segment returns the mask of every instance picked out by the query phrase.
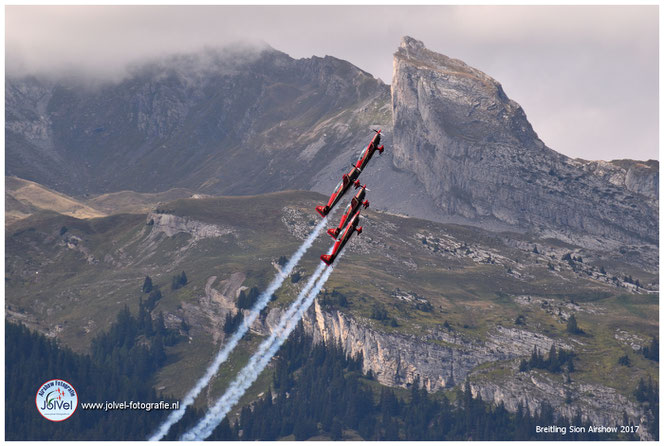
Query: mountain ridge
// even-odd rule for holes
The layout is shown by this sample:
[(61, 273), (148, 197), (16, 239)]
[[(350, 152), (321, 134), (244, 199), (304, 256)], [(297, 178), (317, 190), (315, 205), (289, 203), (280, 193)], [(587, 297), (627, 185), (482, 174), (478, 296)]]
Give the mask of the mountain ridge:
[[(178, 64), (159, 70), (159, 65), (147, 67), (119, 83), (77, 90), (68, 85), (43, 83), (33, 78), (9, 81), (6, 87), (7, 127), (7, 174), (29, 179), (74, 196), (130, 189), (139, 192), (157, 192), (175, 187), (183, 187), (207, 193), (226, 194), (260, 193), (286, 187), (305, 188), (333, 154), (320, 148), (334, 147), (335, 156), (341, 147), (354, 151), (364, 139), (344, 128), (361, 126), (368, 132), (370, 121), (348, 112), (347, 119), (329, 120), (338, 114), (368, 105), (377, 95), (387, 97), (388, 87), (359, 69), (335, 57), (295, 59), (275, 50), (267, 50), (231, 70), (196, 71), (198, 64), (187, 65), (187, 57), (177, 59)], [(298, 154), (308, 148), (312, 156), (304, 159), (307, 169), (297, 169)], [(40, 157), (50, 155), (50, 169), (43, 168)], [(328, 139), (320, 141), (321, 135), (310, 133), (315, 128)], [(263, 183), (246, 180), (263, 175)], [(342, 130), (331, 131), (334, 124)]]
[(269, 47), (257, 52), (212, 51), (175, 57), (138, 67), (122, 82), (88, 89), (30, 78), (8, 81), (6, 88), (7, 126), (7, 174), (22, 177), (75, 197), (128, 190), (153, 193), (178, 188), (211, 195), (249, 195), (287, 189), (310, 189), (327, 195), (367, 143), (372, 129), (383, 128), (386, 151), (361, 178), (374, 190), (372, 202), (378, 209), (444, 222), (475, 225), (496, 230), (534, 231), (577, 243), (653, 244), (657, 242), (658, 162), (613, 162), (573, 160), (547, 147), (538, 137), (520, 106), (507, 97), (498, 81), (461, 61), (427, 49), (422, 42), (406, 36), (395, 54), (395, 72), (391, 87), (349, 63), (331, 56), (296, 59)]
[[(497, 223), (527, 230), (552, 233), (564, 239), (570, 237), (592, 243), (593, 238), (608, 239), (629, 243), (658, 243), (658, 229), (656, 220), (658, 200), (654, 194), (634, 196), (627, 189), (585, 169), (587, 163), (575, 161), (549, 148), (537, 137), (521, 107), (505, 95), (497, 81), (461, 62), (427, 50), (422, 43), (406, 36), (395, 54), (395, 67), (392, 85), (392, 104), (394, 124), (394, 166), (412, 171), (442, 214), (462, 216), (470, 223), (490, 225)], [(654, 179), (650, 189), (659, 183)]]

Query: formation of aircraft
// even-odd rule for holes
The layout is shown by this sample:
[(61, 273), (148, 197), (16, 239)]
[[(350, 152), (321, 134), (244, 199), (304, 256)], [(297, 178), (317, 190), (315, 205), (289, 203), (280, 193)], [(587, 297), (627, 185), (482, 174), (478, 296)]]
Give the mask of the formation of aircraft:
[(332, 263), (341, 251), (352, 235), (356, 232), (359, 234), (362, 232), (362, 227), (358, 225), (360, 217), (360, 210), (358, 210), (353, 216), (350, 220), (346, 226), (344, 231), (341, 237), (335, 242), (333, 250), (331, 254), (325, 254), (320, 257), (322, 261), (328, 265), (331, 265)]
[(325, 217), (341, 198), (350, 187), (353, 184), (357, 189), (360, 185), (358, 178), (361, 172), (359, 168), (352, 166), (350, 171), (346, 174), (343, 175), (342, 180), (338, 183), (327, 204), (323, 206), (317, 206), (316, 211), (323, 217)]
[(320, 257), (322, 261), (330, 266), (351, 237), (356, 231), (359, 235), (362, 231), (362, 226), (358, 226), (360, 219), (360, 214), (362, 206), (366, 209), (369, 205), (369, 201), (364, 198), (367, 191), (366, 184), (360, 187), (360, 183), (358, 178), (361, 172), (365, 169), (376, 150), (382, 154), (385, 146), (379, 146), (381, 138), (381, 130), (373, 130), (377, 133), (372, 139), (366, 149), (363, 149), (357, 162), (352, 166), (350, 171), (342, 176), (342, 180), (338, 183), (326, 205), (316, 207), (316, 211), (323, 217), (327, 215), (352, 185), (360, 189), (352, 199), (350, 203), (347, 207), (337, 227), (328, 229), (327, 233), (336, 240), (331, 254), (325, 254)]
[(360, 210), (361, 206), (364, 206), (365, 210), (369, 205), (369, 200), (364, 200), (366, 193), (366, 184), (362, 186), (355, 196), (352, 198), (351, 202), (347, 207), (337, 227), (328, 229), (327, 232), (332, 238), (336, 239), (346, 225), (350, 220), (351, 217)]

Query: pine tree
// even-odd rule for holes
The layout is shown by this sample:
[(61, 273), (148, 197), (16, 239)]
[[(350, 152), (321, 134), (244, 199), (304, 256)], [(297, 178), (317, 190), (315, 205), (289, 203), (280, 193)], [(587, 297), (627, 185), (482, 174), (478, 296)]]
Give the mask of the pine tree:
[(554, 373), (560, 371), (560, 364), (558, 356), (556, 350), (555, 344), (552, 344), (551, 349), (550, 347), (549, 357), (547, 361), (548, 363), (548, 370)]
[(643, 347), (642, 352), (643, 356), (648, 359), (658, 362), (659, 358), (659, 351), (658, 338), (653, 337), (649, 346)]
[(150, 276), (146, 276), (142, 287), (142, 292), (146, 294), (151, 292), (153, 288), (152, 280), (151, 280)]
[(337, 441), (342, 440), (343, 436), (341, 424), (338, 418), (334, 418), (332, 422), (331, 430), (330, 431), (330, 435), (332, 440)]
[(156, 322), (155, 331), (158, 336), (164, 336), (167, 334), (167, 330), (165, 324), (164, 316), (162, 311), (160, 311), (156, 320)]
[(172, 276), (171, 284), (171, 288), (174, 290), (181, 288), (187, 284), (188, 280), (186, 275), (184, 271), (183, 270), (180, 274)]
[(225, 441), (234, 441), (238, 440), (237, 436), (231, 427), (230, 422), (226, 416), (219, 425), (214, 431), (210, 439)]
[(582, 331), (578, 326), (575, 316), (572, 314), (568, 320), (567, 323), (567, 332), (573, 334), (577, 334), (582, 333)]
[(239, 309), (248, 309), (250, 308), (247, 296), (243, 289), (241, 290), (238, 296), (236, 307)]

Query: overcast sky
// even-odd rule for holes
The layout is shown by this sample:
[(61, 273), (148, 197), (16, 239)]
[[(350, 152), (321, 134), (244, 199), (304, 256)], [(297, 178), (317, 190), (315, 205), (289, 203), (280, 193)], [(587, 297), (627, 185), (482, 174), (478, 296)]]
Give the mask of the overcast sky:
[(6, 6), (6, 71), (8, 75), (82, 73), (95, 78), (118, 79), (124, 74), (127, 64), (175, 52), (193, 51), (206, 46), (220, 46), (240, 40), (262, 41), (297, 58), (330, 55), (347, 60), (391, 84), (392, 56), (404, 34), (423, 41), (428, 48), (461, 60), (485, 72), (501, 82), (507, 95), (522, 105), (535, 130), (548, 146), (569, 156), (590, 159), (658, 159), (658, 6), (589, 6), (514, 6), (455, 7), (451, 6), (401, 7), (397, 6), (274, 6), (260, 7), (208, 6), (189, 7), (171, 6), (76, 6), (70, 7)]

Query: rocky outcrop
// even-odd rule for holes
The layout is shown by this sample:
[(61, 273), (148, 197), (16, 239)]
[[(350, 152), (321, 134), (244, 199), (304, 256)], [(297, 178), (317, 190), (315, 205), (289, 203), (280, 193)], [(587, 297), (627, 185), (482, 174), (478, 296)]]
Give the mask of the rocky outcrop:
[[(223, 331), (223, 327), (225, 318), (228, 313), (235, 314), (238, 310), (236, 306), (237, 297), (241, 290), (245, 288), (242, 285), (246, 277), (244, 273), (232, 273), (228, 279), (220, 281), (215, 288), (213, 286), (217, 280), (217, 276), (212, 276), (207, 279), (204, 290), (205, 296), (201, 298), (199, 306), (185, 306), (186, 313), (189, 320), (195, 320), (206, 321), (198, 326), (209, 326), (212, 338), (214, 342), (219, 342), (224, 340), (226, 335)], [(206, 320), (200, 316), (205, 316)]]
[(474, 396), (480, 395), (483, 400), (503, 404), (508, 411), (516, 412), (520, 405), (523, 410), (527, 408), (531, 414), (538, 413), (544, 403), (553, 407), (556, 414), (571, 420), (579, 413), (583, 422), (597, 426), (614, 426), (623, 424), (623, 412), (627, 415), (628, 419), (636, 425), (640, 426), (638, 434), (642, 440), (653, 440), (652, 435), (647, 431), (646, 418), (642, 408), (618, 393), (614, 389), (604, 386), (572, 382), (566, 384), (560, 379), (534, 371), (517, 373), (514, 369), (515, 375), (500, 381), (483, 379), (477, 376), (470, 377), (470, 388)]
[[(572, 349), (569, 345), (536, 333), (512, 328), (497, 327), (486, 342), (473, 341), (453, 331), (430, 330), (422, 337), (397, 333), (385, 333), (370, 328), (367, 321), (359, 321), (339, 310), (325, 311), (316, 300), (312, 306), (304, 315), (302, 321), (305, 332), (313, 337), (314, 342), (337, 343), (351, 356), (361, 355), (363, 359), (363, 371), (372, 373), (381, 384), (394, 387), (405, 387), (418, 380), (424, 388), (432, 392), (463, 382), (476, 366), (489, 362), (506, 360), (529, 355), (535, 348), (546, 353), (554, 343), (558, 348)], [(251, 326), (253, 333), (265, 336), (277, 328), (283, 312), (282, 308), (273, 308)]]
[(205, 238), (220, 237), (235, 233), (234, 228), (210, 224), (188, 218), (169, 214), (152, 212), (147, 215), (146, 223), (152, 226), (152, 234), (164, 233), (168, 238), (180, 233), (190, 234), (194, 241)]
[(655, 160), (650, 160), (643, 162), (627, 159), (623, 160), (603, 161), (588, 161), (575, 159), (573, 162), (584, 170), (592, 173), (604, 179), (617, 186), (622, 186), (632, 192), (643, 195), (656, 200), (658, 197), (658, 171), (659, 163)]
[[(405, 387), (418, 380), (430, 393), (468, 381), (474, 394), (497, 404), (503, 403), (508, 410), (516, 411), (519, 405), (533, 413), (539, 412), (544, 403), (551, 405), (556, 413), (571, 419), (579, 413), (585, 421), (599, 425), (611, 426), (622, 423), (624, 411), (631, 421), (641, 425), (645, 420), (643, 409), (610, 387), (579, 382), (564, 382), (563, 376), (548, 375), (537, 371), (519, 372), (516, 361), (508, 361), (529, 355), (535, 348), (545, 353), (555, 342), (556, 348), (574, 349), (570, 345), (554, 340), (543, 335), (515, 328), (497, 327), (484, 342), (472, 341), (450, 331), (431, 331), (420, 337), (379, 332), (339, 311), (324, 311), (316, 301), (303, 318), (304, 330), (312, 335), (315, 342), (339, 343), (349, 355), (362, 355), (364, 373), (371, 372), (380, 383), (389, 386)], [(486, 379), (486, 369), (477, 366), (497, 362), (508, 372)], [(263, 334), (275, 327), (281, 310), (272, 310), (263, 323)], [(642, 439), (650, 439), (649, 435), (645, 429), (640, 433)]]
[(405, 36), (394, 57), (392, 92), (394, 163), (398, 168), (413, 172), (434, 204), (443, 214), (492, 228), (510, 227), (522, 230), (543, 231), (582, 243), (584, 238), (610, 239), (625, 242), (656, 244), (658, 239), (658, 199), (653, 186), (658, 180), (652, 172), (656, 167), (650, 167), (647, 175), (636, 165), (610, 175), (596, 175), (590, 166), (568, 158), (546, 147), (531, 127), (522, 108), (506, 96), (500, 84), (492, 78), (462, 62), (426, 49), (423, 43)]
[(658, 174), (658, 161), (650, 160), (646, 163), (632, 162), (632, 165), (628, 167), (625, 176), (625, 187), (630, 191), (656, 199), (658, 198), (659, 183)]
[(560, 348), (571, 349), (569, 345), (555, 341), (543, 335), (513, 328), (497, 327), (485, 343), (468, 339), (452, 330), (446, 331), (431, 330), (423, 336), (385, 333), (369, 328), (366, 321), (360, 322), (346, 314), (336, 310), (329, 312), (322, 309), (316, 300), (314, 306), (304, 315), (303, 324), (306, 332), (312, 335), (315, 342), (339, 343), (350, 356), (362, 355), (364, 373), (371, 371), (378, 381), (387, 386), (406, 386), (419, 379), (423, 387), (432, 392), (463, 382), (475, 367), (483, 363), (506, 360), (528, 355), (536, 348), (542, 351), (548, 351), (554, 343)]
[[(528, 409), (531, 414), (538, 413), (544, 403), (553, 406), (555, 414), (572, 419), (579, 413), (584, 422), (596, 425), (613, 426), (623, 424), (623, 411), (631, 421), (641, 426), (639, 434), (642, 440), (652, 439), (644, 424), (646, 420), (642, 407), (607, 386), (567, 380), (565, 375), (553, 375), (537, 370), (518, 372), (518, 358), (528, 356), (535, 348), (545, 353), (555, 344), (557, 348), (572, 350), (576, 347), (540, 334), (517, 328), (496, 327), (484, 341), (471, 340), (451, 330), (429, 330), (421, 336), (381, 332), (370, 327), (368, 321), (360, 320), (340, 311), (323, 309), (316, 300), (304, 315), (302, 322), (305, 332), (313, 337), (314, 342), (335, 343), (342, 346), (346, 353), (352, 356), (361, 355), (363, 372), (370, 373), (383, 385), (394, 387), (408, 387), (416, 381), (430, 393), (459, 385), (467, 381), (474, 396), (481, 396), (483, 400), (503, 404), (507, 410), (514, 412), (519, 408)], [(234, 301), (243, 277), (233, 275), (230, 279), (220, 284), (221, 293), (210, 287), (217, 277), (211, 277), (206, 284), (207, 301), (216, 302), (217, 313), (211, 317), (219, 327), (223, 316), (228, 311), (235, 311)], [(284, 310), (277, 307), (264, 314), (251, 326), (252, 332), (266, 337), (277, 328)], [(217, 339), (221, 333), (213, 333)]]

